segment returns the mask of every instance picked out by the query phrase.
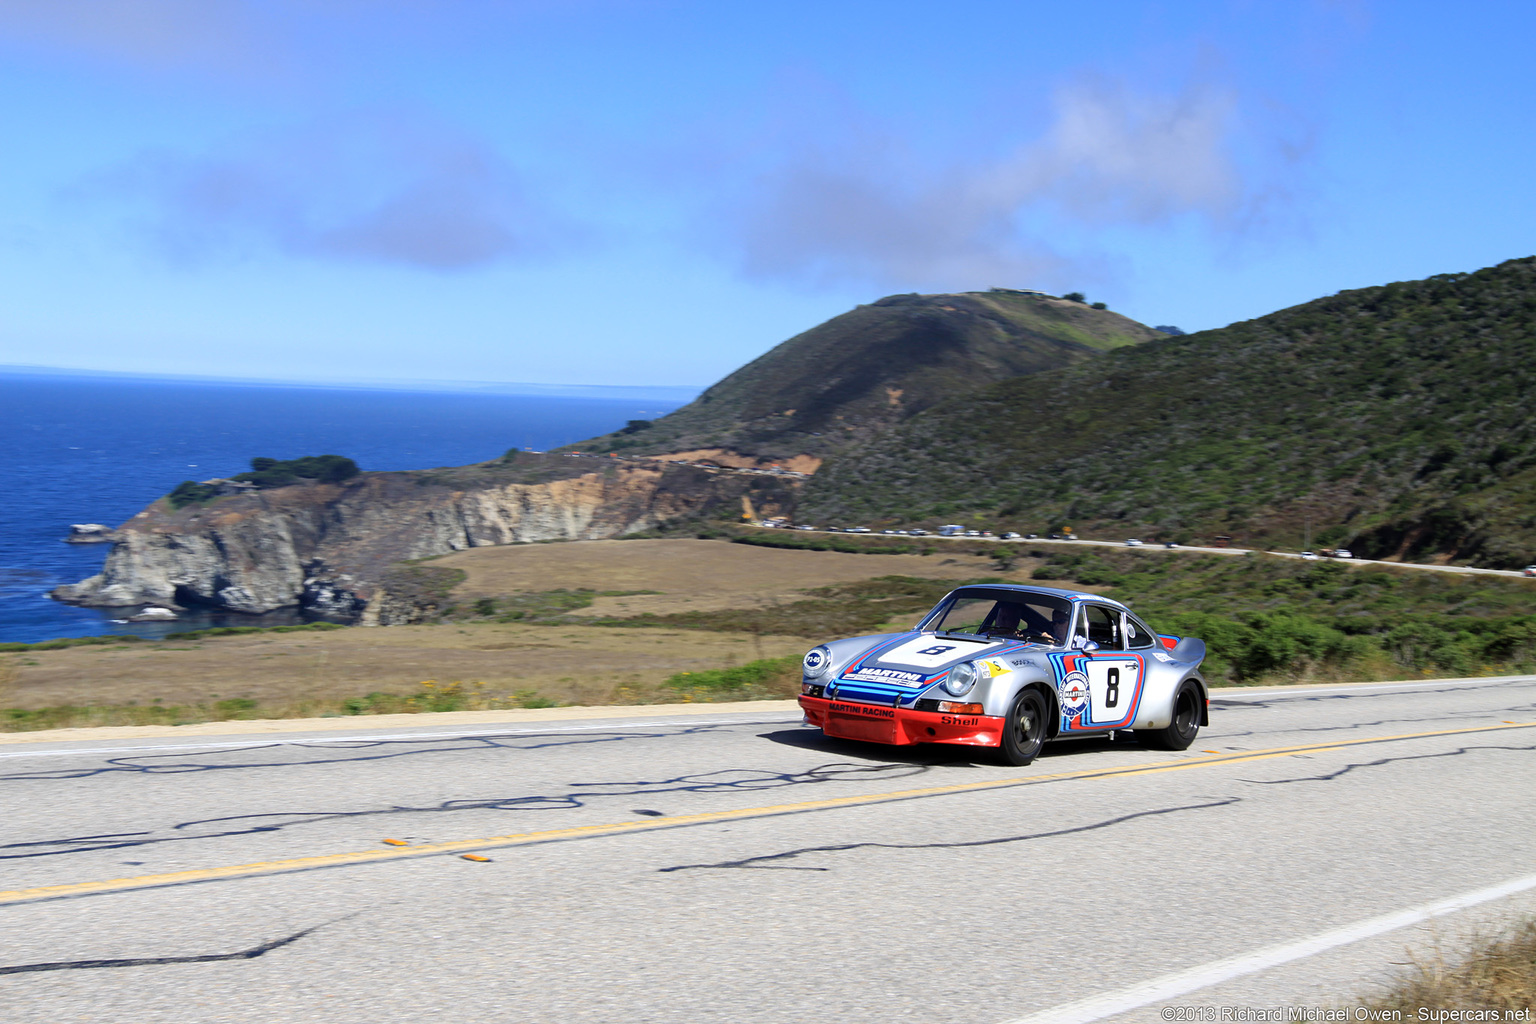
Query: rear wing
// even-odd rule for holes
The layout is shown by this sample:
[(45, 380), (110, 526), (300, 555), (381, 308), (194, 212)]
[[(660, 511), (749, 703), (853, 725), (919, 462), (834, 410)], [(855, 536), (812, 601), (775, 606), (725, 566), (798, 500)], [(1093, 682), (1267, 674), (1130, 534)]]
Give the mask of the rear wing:
[(1160, 642), (1175, 662), (1193, 666), (1201, 663), (1206, 654), (1206, 646), (1203, 641), (1196, 638), (1159, 635)]

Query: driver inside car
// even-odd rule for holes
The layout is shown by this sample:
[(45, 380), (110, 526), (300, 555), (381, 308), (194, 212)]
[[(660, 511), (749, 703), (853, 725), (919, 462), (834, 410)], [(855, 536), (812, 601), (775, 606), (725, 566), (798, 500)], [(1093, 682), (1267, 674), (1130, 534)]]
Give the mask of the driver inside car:
[(1058, 646), (1066, 644), (1070, 625), (1070, 616), (1068, 610), (1064, 608), (1057, 608), (1054, 612), (1051, 625), (1046, 632), (1053, 637)]
[(1012, 637), (1023, 637), (1048, 634), (1049, 630), (1043, 618), (1032, 609), (1025, 605), (1009, 602), (1000, 602), (996, 607), (991, 625), (985, 628), (984, 632), (988, 635), (1000, 635)]

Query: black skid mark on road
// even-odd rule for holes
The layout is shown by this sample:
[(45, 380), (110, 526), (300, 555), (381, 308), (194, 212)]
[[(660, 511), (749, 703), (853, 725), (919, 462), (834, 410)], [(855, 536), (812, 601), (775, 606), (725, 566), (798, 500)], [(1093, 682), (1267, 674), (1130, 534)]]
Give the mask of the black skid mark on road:
[[(1275, 730), (1250, 730), (1226, 732), (1208, 731), (1206, 735), (1209, 743), (1256, 736), (1272, 736), (1279, 732), (1301, 734), (1316, 734), (1340, 732), (1354, 732), (1370, 728), (1411, 726), (1427, 723), (1441, 723), (1469, 720), (1486, 724), (1486, 718), (1509, 715), (1525, 715), (1536, 711), (1536, 703), (1510, 707), (1435, 714), (1414, 717), (1386, 718), (1371, 721), (1332, 725), (1300, 726)], [(1212, 708), (1217, 709), (1217, 702), (1212, 701)], [(1224, 715), (1228, 709), (1221, 709)]]
[(325, 926), (317, 925), (293, 934), (243, 950), (230, 953), (141, 958), (65, 961), (9, 966), (0, 966), (0, 975), (72, 970), (139, 967), (255, 959), (271, 951), (293, 943)]
[[(625, 730), (554, 738), (549, 734), (510, 734), (502, 736), (427, 738), (416, 740), (377, 740), (267, 743), (209, 752), (195, 759), (176, 753), (131, 756), (109, 759), (103, 764), (86, 768), (68, 768), (0, 774), (0, 782), (52, 781), (87, 778), (118, 773), (160, 775), (218, 771), (291, 768), (386, 760), (442, 753), (453, 754), (480, 751), (521, 751), (637, 740), (670, 739), (758, 723), (728, 723), (720, 725), (703, 725), (652, 731)], [(313, 757), (297, 760), (278, 758), (274, 753), (296, 751), (333, 751), (350, 756)], [(274, 756), (228, 763), (217, 759), (259, 750), (272, 752)]]
[(1239, 781), (1255, 785), (1271, 786), (1305, 782), (1331, 782), (1359, 769), (1382, 767), (1393, 764), (1461, 756), (1484, 751), (1525, 752), (1536, 751), (1536, 745), (1520, 746), (1494, 745), (1470, 745), (1442, 752), (1379, 758), (1371, 761), (1353, 762), (1337, 770), (1319, 775), (1273, 780), (1244, 779)]
[[(666, 793), (682, 791), (700, 793), (739, 792), (782, 788), (786, 786), (842, 781), (861, 775), (868, 775), (883, 779), (900, 778), (925, 774), (931, 766), (905, 763), (856, 764), (848, 762), (833, 762), (798, 772), (784, 773), (745, 769), (729, 769), (680, 775), (652, 781), (641, 781), (618, 784), (637, 787), (637, 791)], [(616, 783), (595, 782), (591, 783), (574, 783), (573, 787), (608, 787)]]
[(0, 845), (0, 860), (26, 859), (277, 832), (305, 825), (406, 815), (437, 815), (468, 811), (536, 811), (581, 809), (598, 799), (648, 797), (674, 793), (719, 794), (880, 778), (903, 778), (929, 771), (926, 767), (907, 764), (866, 765), (830, 763), (799, 772), (734, 769), (672, 777), (660, 780), (614, 783), (575, 783), (581, 791), (562, 795), (538, 795), (470, 800), (453, 800), (430, 806), (396, 806), (347, 811), (273, 812), (202, 819), (170, 825), (163, 835), (153, 831), (25, 841)]
[(830, 871), (825, 867), (797, 866), (782, 866), (770, 862), (791, 860), (813, 853), (839, 853), (862, 849), (914, 850), (965, 849), (1010, 844), (1051, 838), (1104, 829), (1138, 819), (1190, 811), (1208, 810), (1242, 802), (1242, 797), (1230, 797), (1209, 802), (1136, 812), (1085, 825), (1046, 832), (966, 841), (921, 843), (858, 842), (799, 848), (781, 852), (716, 863), (676, 865), (657, 869), (660, 874), (705, 869), (732, 869)]

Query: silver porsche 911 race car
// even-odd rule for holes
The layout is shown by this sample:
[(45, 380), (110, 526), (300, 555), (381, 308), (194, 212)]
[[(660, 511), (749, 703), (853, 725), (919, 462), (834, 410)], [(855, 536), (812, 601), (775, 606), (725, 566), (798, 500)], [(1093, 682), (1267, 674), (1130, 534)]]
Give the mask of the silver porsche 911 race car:
[(991, 584), (960, 587), (943, 598), (912, 631), (839, 640), (817, 647), (804, 655), (801, 704), (808, 724), (818, 726), (829, 736), (890, 744), (943, 743), (996, 748), (1005, 764), (1028, 765), (1049, 740), (1129, 730), (1146, 745), (1169, 750), (1185, 750), (1208, 719), (1208, 690), (1199, 670), (1206, 648), (1200, 639), (1155, 635), (1128, 607), (1102, 596), (1041, 587)]

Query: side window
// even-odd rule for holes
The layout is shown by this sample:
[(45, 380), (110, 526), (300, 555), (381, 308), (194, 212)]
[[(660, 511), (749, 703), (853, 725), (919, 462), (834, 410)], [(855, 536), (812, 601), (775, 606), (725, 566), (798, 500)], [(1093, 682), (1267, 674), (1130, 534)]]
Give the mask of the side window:
[(1090, 605), (1085, 607), (1089, 639), (1099, 644), (1101, 649), (1121, 649), (1120, 624), (1120, 613), (1102, 606)]
[(1137, 650), (1149, 648), (1155, 646), (1158, 638), (1143, 624), (1127, 614), (1125, 620), (1125, 635), (1128, 649)]

